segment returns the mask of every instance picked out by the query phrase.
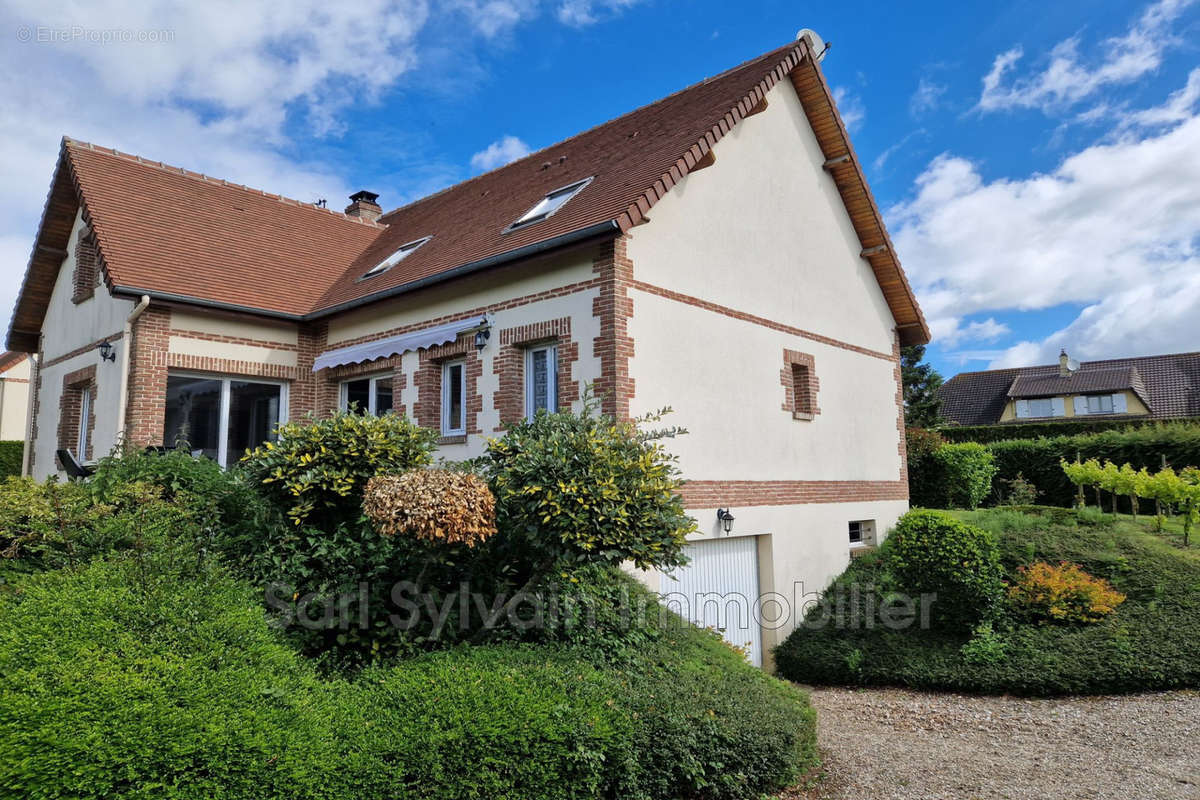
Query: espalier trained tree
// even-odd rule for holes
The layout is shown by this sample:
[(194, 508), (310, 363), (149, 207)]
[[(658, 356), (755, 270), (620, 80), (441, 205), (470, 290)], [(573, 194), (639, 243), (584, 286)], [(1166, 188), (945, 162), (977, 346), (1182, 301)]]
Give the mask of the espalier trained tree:
[[(1167, 466), (1152, 474), (1147, 469), (1135, 470), (1128, 463), (1120, 466), (1108, 461), (1102, 467), (1093, 459), (1082, 463), (1061, 461), (1062, 469), (1070, 481), (1078, 486), (1092, 486), (1114, 494), (1113, 513), (1116, 509), (1115, 495), (1125, 495), (1130, 498), (1133, 515), (1136, 521), (1139, 498), (1156, 501), (1162, 510), (1177, 507), (1183, 520), (1184, 547), (1190, 544), (1190, 529), (1200, 517), (1200, 467), (1187, 467), (1178, 472)], [(1161, 512), (1156, 521), (1157, 530), (1162, 531), (1163, 521)], [(1099, 495), (1097, 491), (1097, 504), (1099, 507)]]

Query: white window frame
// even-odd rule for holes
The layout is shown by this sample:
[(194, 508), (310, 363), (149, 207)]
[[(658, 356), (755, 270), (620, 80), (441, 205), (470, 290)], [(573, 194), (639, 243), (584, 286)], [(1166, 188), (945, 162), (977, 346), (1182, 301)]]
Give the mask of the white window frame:
[(89, 442), (88, 420), (91, 413), (92, 402), (93, 402), (91, 384), (81, 388), (80, 401), (79, 426), (76, 444), (76, 454), (79, 462), (83, 463), (87, 458)]
[(554, 413), (558, 411), (558, 380), (557, 347), (555, 343), (526, 347), (525, 356), (525, 417), (531, 419), (535, 414), (533, 359), (535, 353), (546, 352), (547, 374), (547, 389), (546, 408), (549, 413)]
[[(1110, 414), (1114, 413), (1114, 407), (1113, 396), (1109, 393), (1104, 395), (1090, 395), (1086, 396), (1086, 404), (1087, 414)], [(1103, 404), (1106, 399), (1109, 407), (1106, 411), (1103, 407)], [(1093, 411), (1092, 404), (1095, 400), (1098, 408)]]
[(339, 411), (349, 411), (348, 388), (348, 383), (367, 380), (369, 388), (368, 408), (364, 410), (371, 416), (378, 416), (377, 405), (377, 384), (379, 380), (393, 380), (393, 409), (396, 401), (394, 379), (395, 373), (390, 372), (364, 376), (360, 376), (343, 380), (339, 387)]
[(361, 276), (359, 281), (375, 277), (389, 270), (434, 237), (427, 236), (401, 245), (391, 254)]
[[(1029, 406), (1029, 416), (1033, 418), (1046, 418), (1055, 416), (1053, 398), (1032, 398), (1028, 400)], [(1039, 404), (1045, 404), (1049, 409), (1044, 413), (1038, 410)]]
[[(445, 437), (454, 436), (462, 436), (466, 434), (467, 400), (466, 371), (466, 359), (456, 359), (442, 363), (441, 396), (441, 411), (440, 415), (441, 427), (441, 435)], [(459, 378), (462, 416), (459, 427), (451, 426), (450, 413), (450, 372), (455, 366), (460, 367)]]
[(545, 220), (552, 216), (592, 182), (594, 175), (546, 193), (538, 202), (504, 230), (505, 233)]
[[(848, 524), (848, 530), (849, 546), (853, 548), (868, 547), (874, 545), (875, 535), (875, 520), (851, 520)], [(859, 540), (853, 539), (854, 526), (858, 526)]]
[[(289, 382), (271, 379), (247, 376), (205, 373), (176, 370), (168, 370), (168, 377), (186, 377), (213, 380), (221, 382), (218, 434), (217, 463), (224, 468), (228, 468), (228, 443), (231, 382), (244, 382), (280, 386), (279, 417), (278, 425), (285, 423), (289, 417)], [(169, 447), (169, 443), (163, 442)]]

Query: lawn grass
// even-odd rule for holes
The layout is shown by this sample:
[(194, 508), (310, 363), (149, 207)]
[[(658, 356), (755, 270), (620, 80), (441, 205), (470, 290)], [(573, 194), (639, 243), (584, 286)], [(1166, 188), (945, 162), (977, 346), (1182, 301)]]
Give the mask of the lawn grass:
[[(1010, 578), (1018, 567), (1038, 561), (1079, 563), (1087, 572), (1109, 581), (1128, 598), (1113, 614), (1097, 624), (1028, 623), (1005, 613), (994, 623), (994, 648), (983, 655), (962, 651), (971, 633), (928, 630), (887, 630), (878, 625), (867, 630), (869, 612), (854, 608), (840, 624), (798, 629), (775, 653), (780, 675), (804, 683), (846, 685), (898, 685), (916, 688), (1031, 695), (1080, 694), (1200, 687), (1200, 546), (1182, 548), (1179, 521), (1169, 519), (1166, 533), (1155, 534), (1153, 518), (1134, 520), (1088, 510), (1031, 507), (952, 512), (959, 519), (995, 533), (1005, 571)], [(850, 584), (888, 586), (885, 554), (855, 561), (829, 592), (844, 591)]]

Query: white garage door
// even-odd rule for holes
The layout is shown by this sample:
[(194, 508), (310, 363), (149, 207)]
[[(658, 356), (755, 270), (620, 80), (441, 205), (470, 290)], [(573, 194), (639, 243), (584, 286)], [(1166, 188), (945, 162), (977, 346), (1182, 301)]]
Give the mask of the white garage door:
[(665, 575), (660, 588), (669, 606), (699, 625), (719, 630), (728, 642), (747, 651), (749, 661), (761, 667), (761, 628), (753, 616), (754, 604), (759, 596), (757, 542), (754, 536), (694, 542), (686, 546), (685, 551), (690, 563)]

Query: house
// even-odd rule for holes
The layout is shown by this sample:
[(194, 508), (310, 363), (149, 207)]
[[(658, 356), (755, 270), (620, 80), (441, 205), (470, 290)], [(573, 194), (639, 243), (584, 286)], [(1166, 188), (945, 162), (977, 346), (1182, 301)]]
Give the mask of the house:
[(0, 355), (0, 441), (21, 441), (26, 439), (30, 391), (31, 361), (26, 353), (7, 351)]
[(32, 473), (55, 473), (55, 449), (67, 446), (94, 460), (122, 440), (135, 447), (177, 443), (227, 464), (271, 434), (275, 423), (354, 404), (369, 413), (401, 412), (441, 432), (440, 455), (453, 460), (476, 455), (504, 424), (536, 411), (577, 406), (584, 385), (592, 385), (608, 413), (623, 419), (669, 405), (688, 434), (671, 442), (686, 477), (685, 502), (700, 524), (689, 566), (672, 576), (643, 576), (662, 591), (730, 595), (732, 607), (694, 604), (684, 611), (750, 646), (756, 660), (793, 627), (800, 612), (792, 600), (821, 589), (846, 566), (852, 547), (868, 544), (907, 509), (899, 347), (928, 340), (928, 330), (895, 253), (807, 36), (707, 80), (494, 171), (384, 214), (373, 193), (357, 192), (339, 213), (66, 138), (8, 338), (10, 348), (37, 354)]
[(1200, 417), (1200, 353), (1184, 353), (1075, 363), (1064, 350), (1060, 355), (1059, 364), (963, 373), (954, 376), (939, 389), (942, 417), (953, 425), (978, 425), (1040, 423), (1083, 418), (1090, 420), (1168, 420)]

